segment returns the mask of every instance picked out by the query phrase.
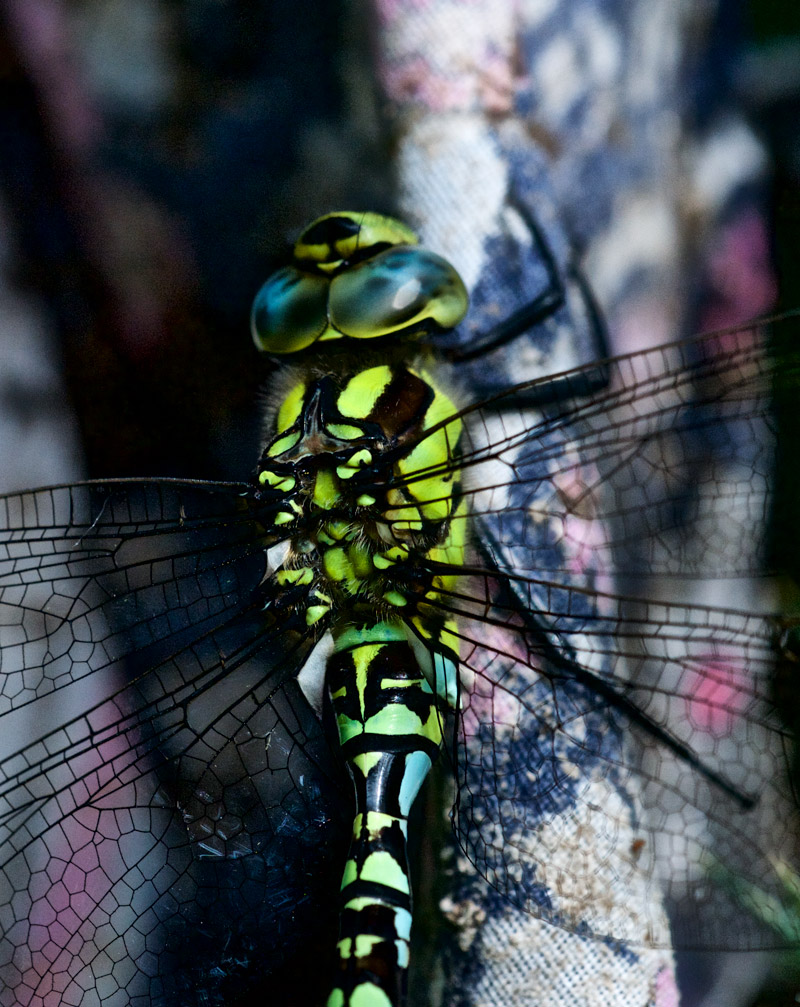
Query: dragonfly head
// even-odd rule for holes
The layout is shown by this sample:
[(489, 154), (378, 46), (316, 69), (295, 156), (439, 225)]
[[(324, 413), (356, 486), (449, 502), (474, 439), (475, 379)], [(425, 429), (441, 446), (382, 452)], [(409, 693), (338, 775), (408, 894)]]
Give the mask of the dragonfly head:
[(251, 330), (256, 346), (263, 352), (281, 355), (299, 352), (320, 343), (393, 337), (410, 337), (453, 328), (462, 320), (468, 308), (468, 295), (459, 275), (446, 259), (418, 246), (418, 238), (404, 223), (375, 213), (342, 211), (318, 218), (303, 231), (293, 249), (293, 263), (274, 273), (256, 294), (251, 315)]

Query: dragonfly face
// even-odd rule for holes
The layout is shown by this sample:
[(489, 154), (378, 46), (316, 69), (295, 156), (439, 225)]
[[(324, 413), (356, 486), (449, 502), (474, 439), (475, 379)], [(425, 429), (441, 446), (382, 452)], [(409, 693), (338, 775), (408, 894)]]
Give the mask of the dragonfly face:
[[(614, 938), (621, 950), (669, 943), (659, 895), (662, 884), (685, 906), (687, 944), (750, 947), (800, 940), (743, 915), (729, 893), (745, 884), (776, 894), (770, 856), (791, 858), (797, 813), (788, 778), (792, 740), (776, 706), (771, 679), (776, 643), (793, 623), (729, 601), (733, 589), (758, 563), (743, 547), (770, 512), (771, 377), (800, 376), (797, 358), (770, 359), (753, 328), (728, 334), (720, 356), (713, 337), (651, 350), (596, 366), (548, 380), (523, 381), (482, 402), (463, 386), (458, 406), (437, 376), (436, 341), (467, 309), (462, 284), (448, 263), (420, 248), (406, 226), (371, 214), (337, 213), (316, 221), (300, 236), (293, 264), (266, 282), (253, 307), (255, 341), (288, 363), (270, 433), (252, 485), (128, 479), (54, 488), (0, 498), (0, 682), (4, 749), (0, 766), (0, 1004), (68, 1002), (219, 1005), (268, 990), (274, 1002), (318, 1004), (323, 994), (297, 990), (319, 908), (333, 904), (344, 869), (338, 960), (331, 1005), (400, 1003), (411, 919), (404, 846), (407, 812), (439, 748), (445, 715), (455, 721), (452, 765), (458, 793), (454, 816), (462, 876), (453, 918), (488, 881), (512, 906), (582, 935)], [(514, 342), (517, 323), (474, 347), (478, 356)], [(311, 703), (307, 677), (322, 665), (329, 699)], [(710, 864), (723, 864), (736, 883), (714, 889)], [(677, 513), (696, 515), (696, 540), (677, 526)], [(615, 565), (626, 576), (623, 596), (607, 572)], [(710, 581), (723, 593), (711, 603), (702, 592)], [(288, 987), (275, 985), (286, 962)]]

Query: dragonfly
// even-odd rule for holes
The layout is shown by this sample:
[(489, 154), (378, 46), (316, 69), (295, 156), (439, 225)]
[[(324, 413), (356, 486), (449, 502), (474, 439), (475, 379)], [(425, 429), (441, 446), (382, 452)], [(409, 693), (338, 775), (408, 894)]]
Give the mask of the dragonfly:
[[(468, 307), (457, 271), (398, 221), (370, 213), (338, 212), (313, 221), (299, 236), (291, 264), (272, 276), (255, 298), (252, 320), (256, 345), (283, 363), (273, 387), (262, 456), (250, 483), (112, 478), (0, 497), (0, 932), (0, 1004), (226, 1004), (268, 994), (273, 1002), (392, 1007), (404, 1004), (412, 919), (407, 846), (418, 792), (437, 759), (453, 773), (453, 833), (465, 864), (510, 903), (557, 926), (626, 946), (765, 948), (800, 940), (743, 911), (713, 878), (723, 873), (770, 893), (781, 889), (774, 858), (796, 863), (797, 799), (792, 782), (794, 734), (785, 714), (798, 621), (772, 610), (761, 538), (776, 509), (771, 490), (776, 432), (772, 385), (797, 380), (797, 355), (770, 353), (761, 323), (613, 358), (491, 391), (461, 376), (560, 311), (565, 293), (556, 276), (546, 294), (467, 347), (449, 339)], [(602, 322), (587, 285), (575, 275), (590, 325), (602, 345)], [(324, 965), (298, 989), (298, 966), (312, 949)], [(637, 893), (625, 913), (598, 889)], [(672, 935), (663, 918), (662, 893), (680, 907)]]

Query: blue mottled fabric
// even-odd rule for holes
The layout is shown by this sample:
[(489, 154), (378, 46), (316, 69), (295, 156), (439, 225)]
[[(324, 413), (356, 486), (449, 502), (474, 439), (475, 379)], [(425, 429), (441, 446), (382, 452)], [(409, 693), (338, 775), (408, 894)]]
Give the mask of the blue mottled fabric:
[[(702, 72), (701, 32), (713, 30), (714, 3), (686, 7), (663, 0), (531, 0), (521, 3), (432, 1), (378, 4), (381, 80), (395, 114), (398, 135), (397, 166), (403, 214), (420, 229), (424, 242), (454, 261), (472, 297), (469, 318), (446, 344), (456, 353), (467, 353), (502, 321), (548, 292), (555, 271), (564, 291), (563, 305), (541, 323), (453, 370), (453, 381), (467, 403), (604, 355), (605, 347), (574, 269), (579, 262), (609, 320), (612, 346), (619, 351), (657, 345), (680, 336), (699, 291), (687, 282), (687, 263), (702, 263), (702, 248), (689, 249), (681, 237), (691, 216), (695, 234), (708, 234), (737, 207), (758, 213), (752, 198), (765, 165), (761, 149), (728, 100), (716, 101), (714, 113), (697, 118), (694, 96), (711, 88)], [(464, 691), (458, 772), (461, 788), (455, 823), (460, 843), (445, 854), (452, 885), (441, 906), (452, 931), (430, 1000), (445, 1007), (676, 1005), (678, 997), (661, 895), (636, 859), (642, 800), (635, 774), (626, 769), (626, 721), (554, 661), (553, 654), (577, 654), (601, 680), (621, 673), (603, 654), (615, 619), (591, 593), (613, 582), (602, 528), (587, 518), (584, 533), (595, 545), (577, 563), (564, 522), (532, 521), (540, 498), (551, 502), (571, 451), (573, 469), (591, 483), (592, 472), (551, 409), (500, 402), (471, 427), (478, 444), (500, 443), (509, 430), (541, 429), (535, 449), (503, 452), (514, 479), (478, 512), (476, 538), (497, 569), (536, 578), (537, 565), (565, 570), (559, 589), (526, 584), (515, 599), (521, 610), (548, 612), (548, 617), (512, 642), (493, 639), (465, 662), (478, 685)], [(493, 695), (480, 681), (503, 683)], [(523, 638), (528, 652), (512, 659)]]

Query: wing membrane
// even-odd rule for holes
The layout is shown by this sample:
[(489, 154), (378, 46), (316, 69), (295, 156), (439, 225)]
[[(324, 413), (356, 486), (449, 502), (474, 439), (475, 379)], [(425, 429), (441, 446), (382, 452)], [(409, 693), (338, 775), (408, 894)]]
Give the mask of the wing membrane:
[[(455, 818), (467, 900), (477, 871), (514, 904), (561, 926), (638, 945), (670, 941), (653, 885), (661, 885), (689, 911), (679, 939), (688, 944), (757, 947), (777, 939), (753, 920), (730, 931), (727, 896), (708, 882), (716, 862), (766, 890), (776, 890), (768, 855), (789, 850), (796, 827), (787, 771), (793, 745), (771, 694), (775, 644), (786, 622), (771, 616), (763, 579), (763, 528), (770, 514), (775, 428), (769, 393), (777, 370), (792, 380), (797, 362), (768, 357), (759, 331), (750, 328), (616, 359), (610, 389), (581, 402), (543, 393), (543, 382), (528, 382), (461, 411), (468, 432), (458, 466), (473, 515), (468, 569), (438, 604), (458, 617), (462, 666)], [(265, 532), (264, 504), (248, 486), (126, 479), (18, 494), (0, 499), (0, 686), (4, 731), (0, 744), (0, 919), (6, 945), (1, 1004), (46, 996), (57, 956), (64, 988), (74, 1000), (108, 984), (108, 998), (162, 995), (186, 1003), (235, 993), (309, 944), (309, 934), (331, 922), (351, 802), (340, 764), (297, 679), (317, 643), (294, 618), (301, 606), (279, 590), (269, 573), (281, 562), (281, 541)], [(581, 385), (582, 371), (559, 377), (561, 394)], [(606, 897), (616, 885), (630, 895), (624, 906)]]
[[(527, 382), (459, 412), (467, 427), (467, 443), (457, 463), (462, 472), (478, 537), (516, 547), (510, 570), (561, 573), (562, 553), (551, 545), (558, 535), (572, 555), (592, 546), (596, 559), (617, 572), (666, 576), (733, 576), (752, 573), (759, 560), (742, 545), (745, 537), (754, 549), (774, 506), (770, 494), (775, 448), (775, 421), (771, 401), (772, 385), (778, 373), (783, 381), (797, 380), (800, 364), (795, 355), (769, 356), (762, 326), (715, 334), (610, 360), (611, 388), (589, 400), (569, 400), (540, 409), (529, 407), (524, 398), (547, 382)], [(585, 368), (557, 379), (578, 387)], [(589, 522), (603, 527), (604, 545), (600, 546)], [(702, 536), (672, 535), (700, 525)], [(410, 480), (428, 478), (432, 472), (420, 469)], [(727, 542), (723, 543), (718, 525), (727, 524)], [(449, 416), (428, 434), (453, 421)]]
[[(473, 866), (513, 903), (562, 926), (640, 946), (670, 943), (658, 890), (681, 906), (672, 938), (681, 945), (748, 948), (800, 942), (800, 931), (779, 933), (748, 916), (733, 932), (727, 921), (744, 915), (710, 879), (721, 869), (777, 899), (783, 886), (773, 867), (775, 856), (794, 864), (798, 820), (791, 785), (793, 741), (773, 696), (773, 676), (784, 619), (767, 614), (776, 600), (765, 576), (764, 535), (771, 513), (776, 427), (771, 398), (774, 379), (797, 380), (797, 359), (768, 355), (762, 334), (755, 328), (718, 334), (612, 360), (610, 390), (590, 400), (534, 406), (537, 381), (461, 411), (469, 433), (461, 465), (472, 508), (474, 557), (464, 586), (440, 604), (459, 617), (464, 671), (456, 826), (459, 844)], [(464, 861), (464, 903), (475, 893)], [(580, 374), (559, 378), (577, 385)]]
[[(455, 824), (462, 849), (483, 876), (513, 903), (556, 924), (635, 945), (668, 944), (671, 938), (659, 911), (658, 888), (683, 905), (686, 918), (676, 940), (688, 946), (749, 948), (775, 945), (776, 935), (746, 916), (732, 934), (728, 922), (733, 908), (708, 880), (713, 863), (720, 862), (748, 882), (774, 894), (780, 888), (769, 855), (792, 859), (798, 823), (790, 786), (792, 740), (772, 697), (775, 626), (770, 618), (729, 611), (612, 596), (595, 597), (596, 610), (585, 612), (586, 595), (558, 588), (556, 608), (520, 610), (520, 587), (512, 594), (499, 577), (472, 571), (468, 591), (444, 603), (460, 616), (463, 693), (457, 770), (460, 788)], [(636, 896), (623, 913), (609, 914), (611, 883)], [(533, 595), (540, 604), (542, 586), (535, 583)]]
[[(300, 939), (294, 925), (295, 905), (311, 931), (326, 919), (320, 909), (340, 867), (350, 797), (321, 724), (295, 680), (316, 642), (284, 609), (281, 590), (269, 576), (268, 547), (255, 503), (240, 487), (162, 482), (123, 481), (61, 488), (5, 498), (0, 543), (0, 602), (3, 614), (3, 692), (7, 705), (0, 776), (0, 901), (4, 938), (3, 987), (10, 1002), (44, 994), (52, 979), (55, 952), (66, 995), (78, 999), (109, 983), (123, 996), (153, 995), (153, 981), (176, 996), (211, 995), (219, 985), (248, 984), (251, 971), (275, 967)], [(275, 937), (247, 957), (242, 949), (260, 929)], [(51, 907), (64, 902), (55, 920)]]

